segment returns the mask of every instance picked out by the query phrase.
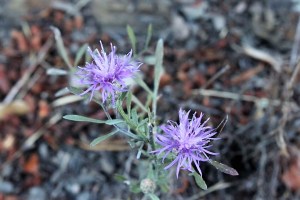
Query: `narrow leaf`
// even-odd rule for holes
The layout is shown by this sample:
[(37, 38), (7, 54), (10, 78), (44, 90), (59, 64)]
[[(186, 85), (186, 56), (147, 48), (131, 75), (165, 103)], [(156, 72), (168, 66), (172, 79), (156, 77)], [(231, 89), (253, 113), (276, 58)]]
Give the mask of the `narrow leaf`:
[(58, 28), (57, 28), (53, 26), (49, 27), (51, 28), (54, 34), (54, 35), (56, 42), (56, 46), (58, 51), (60, 55), (63, 59), (64, 61), (71, 70), (72, 66), (68, 57), (68, 55), (66, 49), (64, 45), (63, 40), (61, 36), (61, 33)]
[(146, 194), (152, 199), (150, 200), (160, 200), (160, 198), (154, 194), (152, 193), (148, 193), (150, 194)]
[(120, 174), (114, 174), (114, 178), (116, 181), (123, 182), (127, 180), (126, 177)]
[(126, 103), (127, 111), (127, 112), (130, 117), (131, 113), (130, 115), (131, 109), (131, 105), (132, 97), (132, 93), (129, 91), (127, 95)]
[(228, 120), (228, 115), (224, 118), (226, 119), (223, 119), (216, 129), (216, 131), (218, 134), (219, 135), (222, 131), (226, 124)]
[(101, 124), (114, 125), (119, 123), (123, 123), (124, 121), (120, 119), (103, 120), (100, 120), (87, 117), (78, 115), (66, 115), (64, 116), (63, 117), (63, 118), (68, 120), (82, 122), (86, 122), (97, 123)]
[(153, 95), (153, 93), (146, 83), (144, 82), (140, 76), (136, 76), (134, 79), (136, 83), (140, 86), (147, 92), (148, 92), (149, 95), (150, 93), (152, 97)]
[(215, 167), (215, 168), (221, 172), (226, 173), (224, 174), (228, 174), (234, 176), (235, 176), (239, 175), (237, 171), (233, 168), (226, 165), (213, 160), (210, 160), (209, 163)]
[(132, 101), (138, 106), (145, 112), (147, 112), (147, 108), (144, 106), (142, 102), (140, 102), (140, 101), (134, 94), (132, 97)]
[(83, 91), (84, 90), (74, 87), (68, 87), (68, 90), (72, 93), (76, 95), (80, 95)]
[(109, 138), (111, 137), (119, 131), (117, 130), (114, 131), (105, 135), (99, 137), (95, 139), (91, 142), (90, 146), (92, 146), (92, 147)]
[(163, 70), (163, 65), (162, 67), (163, 61), (164, 50), (163, 45), (163, 41), (164, 40), (160, 39), (157, 44), (155, 54), (156, 61), (155, 65), (154, 74), (154, 83), (153, 96), (152, 109), (154, 113), (155, 116), (156, 114), (157, 99), (159, 84), (160, 80)]
[(144, 146), (144, 142), (142, 142), (141, 146), (139, 148), (136, 158), (139, 159), (140, 159), (140, 158), (142, 151), (142, 150)]
[(133, 51), (133, 55), (136, 55), (136, 37), (134, 32), (131, 26), (127, 25), (127, 33), (132, 46)]
[(85, 44), (81, 46), (76, 55), (76, 57), (74, 62), (74, 66), (77, 66), (80, 60), (81, 60), (85, 53), (88, 45), (86, 44)]
[(133, 108), (135, 109), (132, 109), (131, 115), (131, 119), (134, 123), (135, 124), (137, 125), (138, 123), (138, 119), (137, 108)]
[(69, 73), (65, 70), (54, 68), (49, 68), (49, 70), (48, 68), (46, 72), (48, 76), (49, 75), (57, 75), (55, 76), (61, 75), (65, 75)]
[(148, 48), (152, 35), (152, 24), (149, 24), (147, 31), (147, 36), (144, 49), (146, 50)]
[(196, 182), (197, 186), (204, 190), (207, 190), (207, 186), (205, 182), (202, 177), (202, 175), (201, 177), (198, 173), (194, 172), (189, 175), (193, 175)]

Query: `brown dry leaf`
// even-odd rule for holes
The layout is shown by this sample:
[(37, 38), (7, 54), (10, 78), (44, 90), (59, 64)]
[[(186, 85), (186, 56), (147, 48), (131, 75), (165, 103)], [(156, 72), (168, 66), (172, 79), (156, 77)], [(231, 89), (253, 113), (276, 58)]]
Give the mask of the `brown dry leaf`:
[(23, 115), (28, 113), (30, 109), (29, 108), (28, 104), (23, 100), (16, 100), (8, 104), (6, 104), (0, 103), (0, 120), (1, 120), (10, 115)]
[(281, 58), (282, 57), (276, 56), (276, 57), (262, 50), (260, 50), (250, 46), (244, 46), (243, 49), (244, 53), (249, 56), (255, 59), (263, 61), (271, 65), (276, 72), (280, 72), (281, 70), (281, 66), (283, 62)]
[(106, 140), (97, 145), (92, 147), (88, 144), (81, 142), (80, 141), (79, 146), (83, 149), (91, 151), (125, 151), (130, 149), (130, 148), (126, 140), (120, 139), (116, 139), (118, 140)]
[(4, 150), (10, 150), (13, 146), (15, 142), (15, 137), (11, 134), (10, 134), (6, 136), (3, 140), (1, 145)]
[(236, 76), (235, 76), (231, 79), (231, 83), (234, 84), (239, 84), (246, 81), (250, 79), (257, 74), (263, 70), (263, 65), (259, 65), (246, 71)]
[(282, 177), (282, 180), (287, 187), (293, 190), (300, 190), (300, 157), (298, 156), (283, 173)]
[(25, 163), (24, 166), (23, 170), (28, 173), (34, 174), (38, 173), (39, 169), (39, 160), (38, 155), (34, 153), (34, 154), (31, 155)]
[(8, 93), (9, 89), (10, 89), (10, 85), (6, 72), (5, 68), (7, 68), (2, 64), (0, 64), (0, 91), (5, 92), (3, 93)]
[(162, 74), (160, 82), (160, 87), (163, 87), (170, 84), (172, 80), (172, 77), (169, 75), (171, 74), (165, 73), (163, 74)]
[(39, 110), (38, 114), (40, 118), (44, 118), (48, 116), (50, 112), (50, 108), (48, 103), (46, 101), (42, 100), (40, 100), (39, 103)]

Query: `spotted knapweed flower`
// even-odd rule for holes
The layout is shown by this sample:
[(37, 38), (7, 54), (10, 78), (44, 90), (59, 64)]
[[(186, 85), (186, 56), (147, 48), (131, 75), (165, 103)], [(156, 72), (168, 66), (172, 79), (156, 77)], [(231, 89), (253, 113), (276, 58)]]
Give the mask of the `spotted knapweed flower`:
[(112, 103), (115, 103), (116, 94), (122, 92), (127, 91), (128, 87), (126, 80), (133, 77), (134, 73), (137, 72), (141, 64), (137, 62), (131, 60), (132, 52), (131, 50), (127, 55), (121, 56), (116, 55), (116, 47), (111, 44), (111, 52), (107, 55), (104, 49), (101, 41), (100, 40), (101, 50), (101, 54), (96, 48), (93, 52), (89, 47), (88, 52), (91, 56), (93, 60), (91, 63), (86, 63), (85, 67), (78, 67), (80, 70), (76, 73), (79, 77), (80, 83), (88, 87), (81, 95), (91, 92), (90, 100), (93, 98), (95, 91), (100, 91), (102, 95), (102, 100), (103, 104), (108, 98), (111, 98)]
[(212, 137), (217, 134), (216, 130), (211, 127), (206, 125), (209, 119), (208, 119), (202, 123), (203, 114), (201, 113), (200, 117), (196, 117), (196, 112), (190, 120), (189, 115), (190, 111), (186, 112), (181, 109), (179, 111), (179, 124), (173, 121), (169, 120), (167, 125), (162, 125), (159, 127), (163, 130), (164, 134), (157, 134), (155, 139), (158, 144), (162, 147), (152, 152), (158, 154), (164, 153), (162, 159), (162, 163), (169, 154), (175, 156), (174, 160), (163, 169), (168, 169), (177, 163), (177, 168), (176, 175), (178, 179), (180, 169), (187, 170), (194, 173), (194, 169), (192, 165), (193, 162), (198, 172), (202, 175), (200, 167), (200, 162), (209, 161), (208, 155), (216, 155), (219, 153), (214, 153), (206, 149), (211, 148), (210, 142), (219, 138)]

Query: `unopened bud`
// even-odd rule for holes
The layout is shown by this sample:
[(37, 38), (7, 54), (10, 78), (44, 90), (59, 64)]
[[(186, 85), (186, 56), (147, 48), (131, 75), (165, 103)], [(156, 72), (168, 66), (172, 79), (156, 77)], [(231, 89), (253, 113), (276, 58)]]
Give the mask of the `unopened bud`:
[(144, 179), (143, 179), (140, 184), (140, 189), (141, 189), (143, 193), (147, 194), (148, 193), (154, 193), (154, 192), (156, 188), (156, 183), (152, 180), (148, 178)]

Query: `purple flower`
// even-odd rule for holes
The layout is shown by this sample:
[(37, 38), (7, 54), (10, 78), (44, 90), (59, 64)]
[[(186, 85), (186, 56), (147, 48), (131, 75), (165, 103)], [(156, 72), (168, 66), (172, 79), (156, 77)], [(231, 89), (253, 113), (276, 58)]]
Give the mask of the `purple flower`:
[(198, 171), (202, 176), (202, 174), (200, 167), (200, 161), (208, 161), (209, 159), (208, 155), (216, 155), (219, 153), (214, 153), (208, 150), (207, 150), (211, 145), (209, 144), (211, 140), (215, 140), (220, 138), (213, 138), (213, 136), (218, 133), (211, 127), (206, 125), (209, 119), (202, 123), (203, 114), (201, 113), (200, 117), (196, 117), (196, 112), (191, 119), (188, 118), (190, 111), (186, 112), (181, 109), (179, 111), (179, 124), (173, 121), (168, 121), (168, 124), (160, 126), (164, 133), (165, 134), (156, 134), (156, 142), (163, 147), (152, 152), (158, 155), (164, 152), (164, 157), (163, 155), (162, 162), (170, 153), (176, 156), (175, 157), (174, 160), (163, 169), (168, 169), (177, 163), (177, 169), (176, 174), (178, 179), (179, 171), (180, 169), (187, 170), (191, 172), (194, 172), (192, 165), (193, 161)]
[(107, 55), (104, 49), (101, 41), (100, 40), (101, 50), (101, 54), (97, 49), (93, 51), (88, 47), (88, 51), (94, 61), (90, 63), (86, 63), (85, 67), (79, 67), (80, 70), (76, 74), (80, 76), (80, 83), (87, 86), (87, 88), (81, 95), (91, 92), (90, 100), (93, 98), (95, 91), (100, 91), (102, 95), (102, 101), (103, 103), (110, 97), (114, 105), (115, 101), (115, 97), (117, 93), (127, 91), (127, 85), (125, 80), (132, 77), (138, 70), (141, 64), (133, 61), (131, 61), (132, 51), (130, 51), (127, 55), (121, 56), (116, 56), (116, 47), (111, 44), (111, 52)]

